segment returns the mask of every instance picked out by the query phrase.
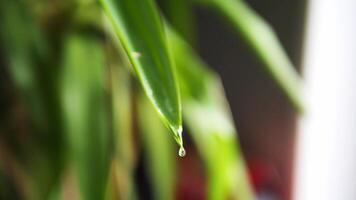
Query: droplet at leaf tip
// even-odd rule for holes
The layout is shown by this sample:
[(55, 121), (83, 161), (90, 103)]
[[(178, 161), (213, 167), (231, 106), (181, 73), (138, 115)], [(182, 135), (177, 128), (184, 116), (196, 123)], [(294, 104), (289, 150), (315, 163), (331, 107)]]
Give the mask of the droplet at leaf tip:
[(179, 149), (178, 154), (180, 157), (184, 157), (186, 154), (186, 150), (184, 149), (183, 140), (182, 134), (183, 130), (182, 126), (177, 126), (179, 127), (171, 127), (171, 129), (174, 133), (175, 135), (175, 139), (179, 146)]
[(182, 145), (179, 149), (179, 152), (178, 153), (180, 157), (185, 157), (186, 153), (186, 151)]
[(177, 128), (177, 132), (179, 139), (179, 144), (180, 146), (179, 151), (178, 153), (180, 157), (185, 157), (186, 153), (186, 150), (184, 148), (183, 143), (182, 130), (183, 132), (182, 126), (179, 126), (178, 130)]

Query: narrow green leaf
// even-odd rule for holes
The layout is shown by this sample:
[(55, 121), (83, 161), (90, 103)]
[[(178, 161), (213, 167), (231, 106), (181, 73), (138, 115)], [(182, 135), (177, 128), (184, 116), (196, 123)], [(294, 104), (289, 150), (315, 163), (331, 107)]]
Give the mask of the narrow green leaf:
[(158, 200), (173, 200), (175, 196), (174, 187), (175, 189), (176, 159), (176, 152), (173, 140), (169, 140), (167, 132), (163, 124), (159, 119), (159, 116), (154, 112), (154, 108), (150, 105), (148, 99), (142, 93), (138, 97), (138, 111), (140, 134), (143, 147), (144, 160), (149, 177), (149, 180), (152, 186), (153, 195), (153, 199)]
[(254, 11), (245, 3), (241, 0), (195, 0), (203, 5), (211, 7), (216, 10), (225, 18), (230, 22), (233, 27), (244, 39), (255, 52), (257, 56), (263, 63), (267, 71), (282, 90), (291, 103), (298, 111), (302, 112), (303, 108), (303, 104), (301, 94), (302, 81), (284, 50), (272, 28)]
[(102, 5), (117, 35), (120, 40), (139, 79), (148, 97), (153, 104), (165, 123), (175, 134), (176, 141), (182, 146), (183, 142), (181, 136), (182, 129), (181, 122), (181, 109), (179, 93), (173, 69), (173, 65), (167, 48), (166, 39), (158, 11), (152, 0), (122, 0), (118, 1), (112, 0), (101, 0)]
[[(135, 153), (133, 125), (133, 102), (131, 80), (129, 72), (118, 59), (112, 58), (110, 61), (110, 67), (112, 99), (112, 121), (114, 136), (115, 149), (114, 164), (117, 175), (116, 179), (118, 186), (118, 198), (124, 200), (132, 200), (137, 199), (134, 184)], [(108, 52), (108, 54), (114, 54), (109, 52)]]
[(196, 41), (195, 32), (195, 28), (196, 26), (195, 21), (195, 17), (193, 11), (193, 2), (190, 0), (165, 0), (163, 1), (162, 1), (164, 13), (166, 18), (169, 22), (172, 27), (187, 41), (192, 45), (192, 42), (194, 45)]
[(207, 167), (208, 179), (208, 198), (212, 200), (221, 199), (226, 199), (231, 195), (236, 199), (242, 199), (246, 200), (253, 199), (253, 195), (246, 172), (244, 161), (240, 152), (236, 131), (232, 121), (231, 115), (220, 80), (216, 74), (209, 70), (205, 64), (201, 61), (189, 46), (176, 34), (171, 30), (168, 35), (176, 64), (180, 86), (182, 91), (183, 109), (183, 115), (188, 127), (191, 131), (193, 138)]
[(104, 60), (103, 49), (100, 40), (93, 36), (82, 34), (73, 34), (68, 35), (65, 41), (64, 56), (62, 91), (62, 96), (64, 115), (65, 128), (69, 145), (69, 157), (74, 166), (82, 198), (90, 200), (104, 199), (107, 173), (109, 170), (108, 162), (109, 158), (108, 147), (108, 121), (106, 111), (104, 95)]

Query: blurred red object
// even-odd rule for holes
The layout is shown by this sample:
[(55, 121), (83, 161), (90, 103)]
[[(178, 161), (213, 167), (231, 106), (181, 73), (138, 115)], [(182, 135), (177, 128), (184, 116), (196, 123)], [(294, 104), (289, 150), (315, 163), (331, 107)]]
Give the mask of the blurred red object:
[(259, 196), (259, 194), (264, 194), (266, 193), (273, 194), (273, 196), (280, 197), (282, 192), (281, 189), (281, 183), (280, 176), (278, 172), (272, 162), (270, 162), (267, 160), (259, 158), (249, 158), (251, 159), (247, 159), (247, 162), (250, 179), (256, 192), (257, 196)]

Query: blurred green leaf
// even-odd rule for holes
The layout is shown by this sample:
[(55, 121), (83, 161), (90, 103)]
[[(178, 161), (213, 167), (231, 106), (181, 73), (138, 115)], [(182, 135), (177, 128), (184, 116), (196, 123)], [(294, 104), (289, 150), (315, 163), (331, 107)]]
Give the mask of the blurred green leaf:
[(39, 29), (34, 23), (29, 11), (23, 2), (18, 0), (2, 0), (0, 3), (0, 29), (2, 50), (3, 50), (10, 67), (9, 66), (9, 71), (17, 87), (20, 91), (23, 98), (26, 99), (26, 103), (32, 115), (31, 119), (34, 123), (36, 127), (42, 127), (47, 123), (45, 105), (44, 93), (41, 87), (41, 71), (44, 67), (39, 64), (41, 54), (43, 53), (39, 47), (45, 43), (44, 39), (40, 36)]
[(164, 13), (166, 18), (169, 22), (172, 27), (187, 41), (191, 44), (195, 44), (196, 40), (195, 26), (196, 27), (195, 21), (195, 17), (193, 13), (193, 2), (190, 0), (165, 0), (163, 1), (162, 1)]
[(236, 134), (228, 104), (226, 100), (220, 80), (216, 74), (209, 70), (205, 64), (201, 61), (189, 46), (177, 34), (170, 30), (169, 35), (170, 46), (172, 50), (177, 67), (177, 72), (182, 93), (183, 107), (183, 116), (204, 161), (207, 167), (208, 181), (208, 198), (212, 200), (221, 199), (227, 199), (229, 195), (233, 195), (234, 199), (254, 199), (247, 175), (243, 159), (238, 144)]
[(303, 104), (301, 96), (302, 83), (301, 79), (295, 69), (279, 41), (274, 31), (263, 19), (242, 0), (195, 0), (198, 2), (212, 8), (220, 13), (224, 18), (230, 22), (233, 27), (243, 38), (254, 51), (265, 67), (267, 71), (282, 90), (291, 103), (298, 111), (302, 112), (303, 108)]
[(0, 37), (1, 51), (4, 53), (10, 75), (19, 92), (21, 101), (24, 105), (23, 112), (27, 114), (29, 119), (25, 119), (22, 126), (29, 124), (25, 131), (25, 138), (19, 137), (20, 133), (10, 134), (14, 138), (22, 138), (22, 140), (16, 148), (17, 153), (14, 159), (21, 163), (21, 169), (32, 178), (31, 182), (32, 194), (27, 194), (28, 198), (41, 199), (47, 198), (50, 192), (53, 188), (58, 180), (63, 161), (61, 151), (63, 146), (62, 139), (61, 115), (58, 97), (57, 84), (57, 64), (52, 62), (52, 50), (40, 27), (33, 18), (30, 8), (22, 0), (2, 0), (0, 3)]
[(117, 58), (113, 58), (113, 53), (108, 52), (112, 57), (110, 60), (110, 67), (112, 99), (112, 115), (114, 138), (115, 143), (114, 170), (116, 170), (117, 177), (115, 177), (118, 185), (118, 198), (124, 200), (132, 200), (136, 199), (136, 192), (134, 186), (134, 172), (136, 159), (134, 142), (133, 121), (133, 104), (131, 80), (129, 72)]
[(87, 200), (94, 199), (92, 200), (104, 199), (106, 184), (106, 179), (109, 168), (109, 148), (109, 142), (108, 121), (105, 103), (104, 92), (105, 63), (104, 61), (103, 48), (100, 41), (95, 37), (88, 34), (77, 34), (73, 33), (68, 35), (64, 43), (64, 59), (62, 79), (62, 96), (64, 115), (65, 128), (70, 149), (69, 150), (70, 160), (74, 165), (82, 198)]
[(167, 131), (162, 123), (159, 119), (159, 116), (154, 112), (154, 108), (150, 105), (146, 96), (141, 93), (138, 97), (138, 111), (140, 134), (143, 147), (144, 162), (146, 163), (149, 180), (152, 186), (153, 194), (153, 199), (158, 200), (171, 200), (175, 199), (176, 163), (176, 152), (174, 144), (168, 137)]
[(174, 132), (176, 141), (182, 146), (183, 142), (181, 136), (182, 129), (181, 114), (181, 105), (176, 80), (174, 75), (173, 66), (167, 47), (165, 35), (157, 8), (152, 0), (122, 0), (118, 1), (112, 0), (100, 0), (114, 29), (122, 44), (148, 97), (153, 104), (167, 126)]

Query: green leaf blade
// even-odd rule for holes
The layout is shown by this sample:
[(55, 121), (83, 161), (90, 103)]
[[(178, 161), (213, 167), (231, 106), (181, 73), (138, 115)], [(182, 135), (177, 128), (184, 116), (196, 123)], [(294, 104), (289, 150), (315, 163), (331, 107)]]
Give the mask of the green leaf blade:
[(303, 100), (301, 95), (302, 85), (302, 81), (299, 75), (279, 41), (276, 34), (268, 23), (264, 20), (242, 0), (196, 0), (197, 2), (212, 8), (225, 18), (231, 24), (235, 31), (241, 35), (241, 36), (251, 48), (262, 63), (266, 71), (283, 92), (290, 103), (298, 112), (303, 112)]
[(105, 67), (103, 48), (99, 39), (89, 35), (83, 34), (69, 34), (64, 43), (64, 59), (61, 90), (66, 138), (69, 146), (68, 154), (75, 170), (82, 199), (104, 199), (107, 178), (107, 173), (109, 169), (109, 128), (106, 103), (105, 100)]
[(171, 30), (169, 32), (169, 40), (177, 67), (177, 72), (180, 86), (182, 90), (183, 116), (207, 168), (207, 193), (207, 198), (211, 200), (227, 199), (229, 197), (234, 197), (231, 199), (244, 199), (249, 200), (255, 199), (248, 178), (246, 167), (240, 149), (236, 135), (236, 130), (233, 124), (232, 118), (219, 76), (207, 68), (203, 61), (199, 58), (185, 41), (177, 34)]
[(107, 0), (101, 0), (102, 5), (116, 33), (119, 38), (132, 65), (143, 87), (146, 94), (156, 109), (167, 126), (175, 133), (175, 137), (178, 143), (182, 146), (181, 131), (182, 127), (180, 98), (173, 68), (173, 64), (167, 47), (166, 40), (159, 14), (155, 5), (151, 0), (123, 0), (119, 1)]

